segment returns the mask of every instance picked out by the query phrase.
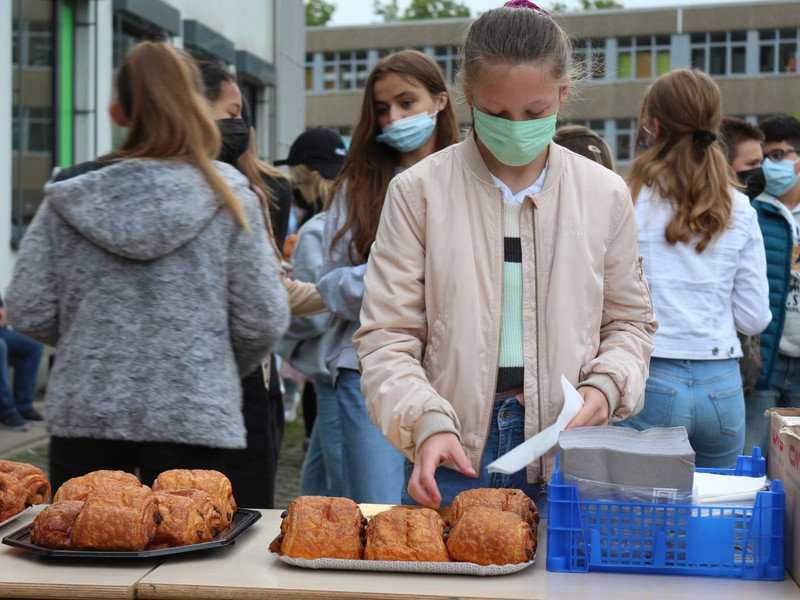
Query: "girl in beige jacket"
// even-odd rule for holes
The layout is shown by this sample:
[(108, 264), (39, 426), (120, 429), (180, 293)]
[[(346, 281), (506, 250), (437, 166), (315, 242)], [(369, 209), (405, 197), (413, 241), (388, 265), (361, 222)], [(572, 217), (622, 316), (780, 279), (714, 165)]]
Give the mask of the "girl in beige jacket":
[(632, 202), (624, 181), (600, 165), (552, 143), (558, 110), (567, 100), (570, 78), (570, 51), (567, 36), (548, 14), (528, 2), (513, 2), (515, 6), (487, 11), (471, 25), (464, 43), (461, 82), (474, 119), (473, 132), (462, 142), (428, 157), (394, 178), (389, 188), (377, 235), (369, 257), (359, 329), (353, 337), (362, 369), (362, 388), (374, 423), (407, 458), (404, 503), (415, 501), (433, 507), (447, 503), (461, 490), (473, 487), (516, 487), (536, 496), (551, 468), (551, 454), (513, 476), (485, 472), (488, 463), (555, 421), (564, 403), (559, 381), (562, 372), (578, 389), (586, 404), (568, 426), (602, 425), (640, 411), (656, 323), (638, 254)]

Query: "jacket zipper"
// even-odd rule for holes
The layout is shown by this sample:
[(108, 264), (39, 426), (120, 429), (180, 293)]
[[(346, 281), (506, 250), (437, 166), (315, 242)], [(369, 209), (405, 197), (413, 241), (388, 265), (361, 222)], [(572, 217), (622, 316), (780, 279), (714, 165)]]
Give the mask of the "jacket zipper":
[[(540, 355), (542, 346), (541, 341), (541, 325), (539, 319), (540, 308), (539, 285), (539, 266), (540, 254), (538, 246), (538, 239), (537, 230), (538, 224), (537, 205), (533, 201), (533, 231), (534, 261), (535, 314), (536, 332), (536, 360), (537, 372), (536, 383), (538, 410), (539, 432), (543, 431), (543, 422), (542, 415), (544, 407), (542, 403), (541, 380), (542, 375), (540, 359)], [(539, 484), (545, 473), (545, 456), (539, 458), (540, 465)]]
[[(497, 337), (497, 349), (492, 387), (489, 389), (489, 395), (491, 407), (489, 413), (488, 426), (484, 428), (484, 435), (482, 443), (482, 450), (479, 457), (478, 471), (480, 468), (480, 464), (483, 455), (486, 449), (486, 443), (488, 439), (490, 430), (493, 425), (491, 417), (493, 413), (493, 408), (498, 378), (499, 360), (499, 356), (501, 351), (502, 335), (502, 311), (504, 295), (503, 276), (504, 271), (502, 262), (501, 260), (500, 277), (500, 320)], [(504, 248), (505, 225), (504, 221), (505, 213), (503, 192), (498, 189), (501, 201), (500, 205), (501, 245), (501, 249)]]

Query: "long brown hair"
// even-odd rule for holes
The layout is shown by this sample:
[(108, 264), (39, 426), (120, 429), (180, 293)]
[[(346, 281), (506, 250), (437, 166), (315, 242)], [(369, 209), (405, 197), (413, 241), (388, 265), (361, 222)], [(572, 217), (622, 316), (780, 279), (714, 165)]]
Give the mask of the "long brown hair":
[(699, 254), (729, 226), (732, 212), (732, 200), (730, 171), (716, 137), (722, 118), (720, 89), (710, 77), (696, 70), (678, 69), (659, 77), (646, 92), (640, 118), (640, 127), (659, 130), (650, 146), (634, 160), (628, 180), (634, 199), (645, 185), (656, 188), (659, 193), (673, 204), (675, 211), (665, 230), (665, 237), (670, 244), (695, 242), (695, 248)]
[[(342, 228), (333, 237), (330, 249), (351, 230), (352, 234), (349, 250), (351, 260), (367, 260), (371, 246), (375, 239), (386, 192), (399, 161), (399, 152), (385, 144), (377, 142), (375, 138), (380, 132), (375, 106), (374, 83), (392, 72), (420, 84), (432, 95), (447, 91), (443, 74), (437, 63), (427, 55), (415, 50), (403, 50), (387, 56), (378, 62), (368, 76), (365, 85), (360, 117), (352, 136), (351, 143), (343, 169), (335, 184), (336, 191), (346, 182), (346, 219)], [(440, 150), (459, 141), (458, 125), (450, 101), (438, 114), (435, 132), (435, 151)]]
[(118, 70), (116, 81), (118, 99), (128, 122), (128, 135), (114, 157), (123, 159), (144, 158), (180, 159), (195, 165), (202, 173), (211, 187), (244, 228), (249, 229), (248, 221), (242, 204), (232, 189), (212, 164), (212, 159), (218, 155), (220, 148), (220, 135), (202, 95), (202, 84), (199, 73), (188, 55), (164, 43), (142, 42), (134, 47), (123, 60)]

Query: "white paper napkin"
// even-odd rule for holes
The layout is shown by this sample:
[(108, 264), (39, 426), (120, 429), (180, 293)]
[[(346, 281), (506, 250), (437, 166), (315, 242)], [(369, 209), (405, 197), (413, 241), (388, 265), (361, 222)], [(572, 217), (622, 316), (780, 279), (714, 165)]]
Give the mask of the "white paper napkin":
[(696, 472), (694, 476), (694, 503), (699, 504), (710, 504), (726, 502), (740, 502), (752, 505), (755, 500), (757, 492), (765, 488), (766, 482), (766, 476), (757, 477), (725, 475), (701, 472)]
[(564, 395), (564, 405), (555, 423), (486, 466), (489, 472), (497, 472), (505, 474), (512, 474), (524, 468), (554, 447), (558, 442), (559, 433), (565, 429), (567, 425), (577, 414), (583, 406), (583, 398), (562, 373), (561, 384)]

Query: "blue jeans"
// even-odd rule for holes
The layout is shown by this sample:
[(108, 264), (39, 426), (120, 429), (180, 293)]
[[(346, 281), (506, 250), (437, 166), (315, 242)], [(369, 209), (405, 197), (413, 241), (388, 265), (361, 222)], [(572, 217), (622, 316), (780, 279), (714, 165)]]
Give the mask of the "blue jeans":
[[(539, 484), (527, 482), (525, 469), (510, 475), (499, 473), (488, 473), (486, 466), (524, 441), (524, 421), (525, 409), (517, 400), (515, 396), (497, 399), (494, 404), (489, 433), (481, 460), (481, 467), (476, 479), (449, 468), (441, 467), (436, 470), (435, 479), (442, 497), (441, 506), (448, 506), (459, 492), (475, 488), (515, 488), (523, 491), (536, 502), (541, 514), (544, 515), (545, 495)], [(402, 503), (412, 505), (420, 504), (408, 494), (407, 486), (413, 470), (413, 463), (406, 460), (404, 469), (405, 473), (405, 484), (403, 488)]]
[(688, 433), (690, 443), (696, 454), (696, 466), (708, 468), (732, 468), (743, 449), (744, 441), (745, 411), (741, 377), (737, 359), (704, 361), (652, 358), (650, 362), (650, 374), (646, 384), (644, 408), (639, 414), (617, 424), (640, 430), (656, 427), (669, 427), (684, 426)]
[[(35, 394), (38, 371), (43, 351), (43, 345), (9, 328), (1, 328), (0, 333), (0, 417), (4, 418), (17, 412), (31, 409)], [(9, 364), (14, 368), (14, 385), (13, 396), (10, 387)]]
[(315, 378), (314, 387), (316, 394), (316, 414), (309, 445), (302, 467), (300, 479), (300, 495), (342, 496), (342, 458), (341, 425), (336, 389), (331, 385)]
[(358, 371), (350, 369), (340, 369), (336, 389), (341, 421), (341, 429), (343, 476), (343, 495), (359, 503), (375, 503), (398, 504), (403, 486), (403, 455), (387, 441), (380, 430), (371, 423), (360, 385), (361, 376)]
[(767, 455), (769, 444), (769, 422), (763, 413), (768, 409), (774, 407), (789, 407), (800, 408), (800, 357), (791, 357), (780, 354), (775, 358), (774, 370), (769, 381), (769, 387), (763, 390), (753, 389), (746, 400), (746, 428), (745, 451), (749, 452), (754, 445), (760, 446), (763, 454)]

